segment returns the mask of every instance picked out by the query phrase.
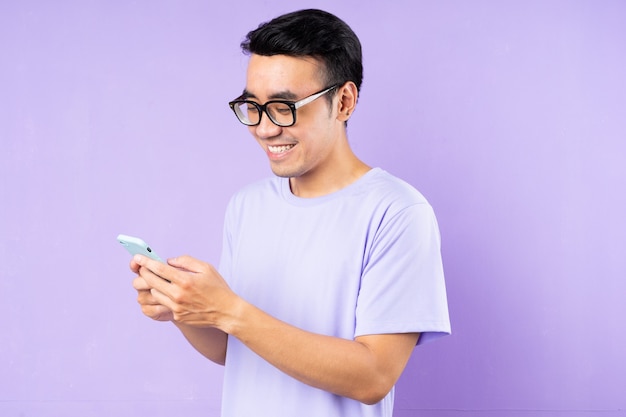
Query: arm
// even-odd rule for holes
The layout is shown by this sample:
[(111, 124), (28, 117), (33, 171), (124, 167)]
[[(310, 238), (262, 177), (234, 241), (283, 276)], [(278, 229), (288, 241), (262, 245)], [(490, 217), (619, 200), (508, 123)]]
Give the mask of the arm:
[[(264, 359), (285, 373), (309, 385), (370, 404), (380, 401), (391, 389), (401, 374), (418, 339), (419, 334), (396, 334), (363, 336), (348, 340), (311, 333), (285, 323), (267, 314), (234, 294), (213, 267), (189, 257), (181, 257), (167, 261), (170, 266), (142, 257), (136, 257), (138, 265), (145, 266), (138, 271), (151, 289), (151, 295), (157, 303), (168, 308), (175, 322), (200, 353), (211, 349), (204, 345), (215, 339), (207, 337), (206, 328), (236, 337)], [(171, 283), (161, 280), (159, 276), (169, 279)]]
[(198, 328), (174, 321), (173, 322), (181, 331), (189, 343), (200, 353), (215, 363), (221, 365), (225, 364), (227, 340), (227, 334), (216, 328)]
[(235, 314), (227, 331), (239, 339), (252, 350), (283, 372), (309, 385), (368, 404), (375, 404), (387, 395), (404, 369), (418, 338), (419, 334), (395, 334), (360, 336), (353, 340), (349, 340), (307, 332), (273, 318), (255, 307), (239, 299)]
[(181, 323), (175, 321), (173, 313), (169, 308), (159, 303), (152, 294), (151, 288), (143, 277), (147, 274), (151, 272), (145, 268), (141, 268), (134, 260), (131, 263), (131, 270), (139, 275), (133, 280), (133, 287), (139, 292), (137, 299), (145, 315), (157, 321), (172, 321), (181, 331), (190, 344), (199, 352), (206, 357), (217, 364), (224, 365), (226, 353), (227, 335), (218, 329), (214, 328), (198, 328)]

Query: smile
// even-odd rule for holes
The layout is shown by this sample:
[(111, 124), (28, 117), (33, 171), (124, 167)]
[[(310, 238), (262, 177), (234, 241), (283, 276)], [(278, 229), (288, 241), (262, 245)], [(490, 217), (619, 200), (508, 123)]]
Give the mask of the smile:
[(295, 145), (293, 144), (289, 144), (291, 145), (284, 145), (276, 146), (268, 145), (268, 149), (270, 153), (275, 154), (280, 154), (288, 151), (294, 147)]

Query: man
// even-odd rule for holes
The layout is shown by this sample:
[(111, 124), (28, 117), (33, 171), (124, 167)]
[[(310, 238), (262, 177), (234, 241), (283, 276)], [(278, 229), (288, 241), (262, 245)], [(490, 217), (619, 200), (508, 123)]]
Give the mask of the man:
[(221, 415), (225, 417), (277, 416), (391, 416), (393, 408), (393, 389), (416, 344), (450, 332), (436, 220), (429, 204), (414, 188), (378, 168), (372, 169), (354, 155), (347, 141), (346, 125), (355, 109), (362, 79), (361, 48), (358, 38), (341, 19), (320, 10), (305, 10), (281, 16), (249, 33), (241, 48), (250, 55), (245, 90), (230, 106), (267, 155), (274, 177), (251, 185), (235, 195), (227, 208), (224, 231), (224, 245), (219, 272), (211, 265), (186, 256), (168, 260), (167, 265), (138, 256), (131, 263), (131, 269), (139, 276), (133, 281), (144, 313), (155, 320), (172, 321), (199, 352), (216, 363), (226, 364)]

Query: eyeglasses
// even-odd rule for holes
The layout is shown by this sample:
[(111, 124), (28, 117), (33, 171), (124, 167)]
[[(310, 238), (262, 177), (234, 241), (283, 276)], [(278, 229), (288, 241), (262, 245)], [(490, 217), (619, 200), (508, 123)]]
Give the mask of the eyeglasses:
[(255, 126), (260, 124), (262, 113), (265, 112), (271, 121), (278, 126), (283, 127), (293, 126), (296, 122), (296, 110), (301, 107), (312, 102), (327, 93), (336, 88), (338, 83), (296, 102), (283, 100), (272, 100), (262, 104), (252, 101), (243, 99), (243, 96), (228, 103), (229, 105), (241, 123), (248, 126)]

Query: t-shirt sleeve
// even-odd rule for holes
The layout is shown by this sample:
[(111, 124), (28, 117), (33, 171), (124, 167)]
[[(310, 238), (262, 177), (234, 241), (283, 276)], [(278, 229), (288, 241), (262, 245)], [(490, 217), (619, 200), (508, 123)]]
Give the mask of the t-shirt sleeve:
[(431, 206), (426, 203), (419, 203), (407, 207), (394, 214), (387, 214), (375, 233), (363, 271), (357, 304), (355, 336), (377, 334), (421, 332), (418, 344), (422, 344), (428, 341), (450, 333), (450, 325), (440, 246), (440, 237), (437, 222)]

